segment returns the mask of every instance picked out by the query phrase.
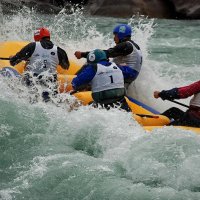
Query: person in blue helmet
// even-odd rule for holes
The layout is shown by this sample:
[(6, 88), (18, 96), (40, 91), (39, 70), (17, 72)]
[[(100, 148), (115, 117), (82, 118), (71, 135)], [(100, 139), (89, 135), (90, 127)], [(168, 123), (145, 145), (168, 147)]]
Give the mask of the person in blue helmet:
[[(130, 25), (125, 24), (121, 24), (116, 26), (113, 30), (114, 38), (114, 40), (116, 44), (117, 45), (112, 48), (107, 49), (109, 50), (103, 50), (106, 54), (107, 58), (113, 58), (113, 60), (123, 72), (125, 84), (126, 84), (126, 88), (128, 88), (129, 84), (137, 78), (140, 72), (142, 64), (142, 53), (140, 48), (139, 45), (134, 42), (131, 38), (132, 33), (132, 29)], [(83, 57), (86, 58), (89, 52), (85, 52), (75, 51), (75, 56), (79, 59)]]
[(87, 63), (81, 71), (77, 75), (72, 81), (72, 86), (75, 91), (79, 91), (85, 89), (89, 83), (91, 86), (92, 96), (96, 105), (100, 105), (105, 108), (108, 109), (117, 105), (122, 109), (127, 111), (131, 111), (125, 99), (125, 95), (124, 80), (122, 72), (117, 65), (113, 62), (109, 62), (105, 52), (99, 49), (95, 49), (95, 50), (88, 53), (87, 58)]

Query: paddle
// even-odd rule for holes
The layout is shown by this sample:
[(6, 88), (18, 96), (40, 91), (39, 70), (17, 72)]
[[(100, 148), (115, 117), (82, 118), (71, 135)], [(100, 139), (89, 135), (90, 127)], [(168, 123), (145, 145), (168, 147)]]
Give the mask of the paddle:
[(6, 58), (0, 57), (0, 60), (10, 60), (10, 58)]
[(145, 114), (134, 114), (140, 116), (141, 117), (154, 118), (158, 119), (160, 117), (158, 116), (151, 115)]
[(180, 105), (184, 107), (189, 108), (189, 106), (179, 102), (172, 100), (167, 99), (167, 100)]

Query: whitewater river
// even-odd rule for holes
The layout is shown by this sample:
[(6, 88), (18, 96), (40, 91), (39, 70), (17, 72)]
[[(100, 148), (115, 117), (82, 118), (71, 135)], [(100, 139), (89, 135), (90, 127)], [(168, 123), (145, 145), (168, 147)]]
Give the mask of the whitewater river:
[[(26, 94), (26, 90), (16, 83), (10, 83), (0, 78), (0, 200), (7, 200), (138, 200), (200, 200), (200, 137), (193, 132), (167, 127), (148, 133), (135, 121), (130, 114), (117, 110), (108, 111), (95, 109), (88, 107), (81, 107), (76, 111), (68, 112), (69, 104), (75, 100), (67, 94), (63, 95), (69, 102), (58, 107), (53, 104), (40, 102), (34, 104), (30, 104)], [(152, 95), (154, 90), (168, 89), (189, 84), (199, 79), (200, 75), (200, 21), (153, 20), (139, 17), (128, 19), (120, 19), (84, 16), (80, 10), (70, 14), (63, 13), (47, 16), (39, 15), (27, 9), (23, 9), (14, 16), (0, 15), (0, 41), (14, 40), (33, 41), (33, 32), (37, 27), (44, 26), (48, 27), (52, 33), (52, 41), (66, 50), (71, 60), (75, 60), (73, 53), (77, 50), (85, 51), (97, 48), (105, 49), (114, 45), (112, 31), (115, 25), (122, 22), (130, 22), (135, 32), (133, 38), (141, 47), (144, 57), (144, 62), (141, 73), (134, 86), (132, 92), (134, 96), (161, 112), (170, 107), (177, 105), (167, 101), (155, 100)], [(188, 103), (190, 100), (182, 100), (181, 103)], [(85, 63), (82, 59), (79, 63)]]

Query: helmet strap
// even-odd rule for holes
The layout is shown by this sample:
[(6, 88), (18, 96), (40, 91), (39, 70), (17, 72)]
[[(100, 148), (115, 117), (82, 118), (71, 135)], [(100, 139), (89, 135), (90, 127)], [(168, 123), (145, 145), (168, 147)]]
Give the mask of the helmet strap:
[(40, 40), (44, 40), (42, 39), (46, 40), (50, 40), (50, 37), (44, 37)]
[(123, 42), (128, 41), (132, 38), (129, 36), (128, 37), (124, 37), (126, 38), (120, 40), (120, 42)]

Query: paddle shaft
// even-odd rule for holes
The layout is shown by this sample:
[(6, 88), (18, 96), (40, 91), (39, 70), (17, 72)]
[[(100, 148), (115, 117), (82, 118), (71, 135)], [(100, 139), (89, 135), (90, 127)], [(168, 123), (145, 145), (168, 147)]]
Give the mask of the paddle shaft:
[(10, 58), (6, 58), (0, 57), (0, 60), (10, 60)]
[(154, 117), (154, 115), (142, 114), (134, 114), (139, 116), (142, 117), (152, 118), (156, 118), (156, 119), (160, 117), (155, 115)]
[(178, 104), (184, 107), (189, 108), (189, 106), (179, 102), (172, 100), (167, 100), (172, 102)]

